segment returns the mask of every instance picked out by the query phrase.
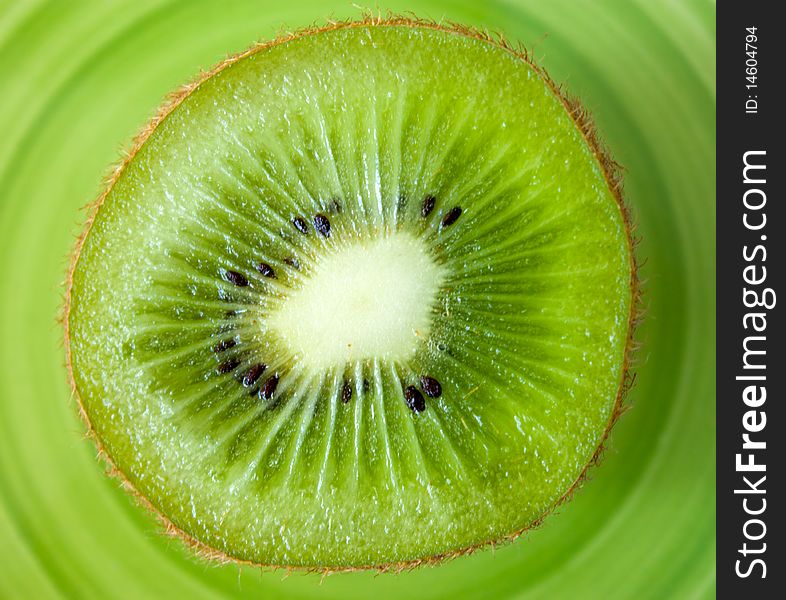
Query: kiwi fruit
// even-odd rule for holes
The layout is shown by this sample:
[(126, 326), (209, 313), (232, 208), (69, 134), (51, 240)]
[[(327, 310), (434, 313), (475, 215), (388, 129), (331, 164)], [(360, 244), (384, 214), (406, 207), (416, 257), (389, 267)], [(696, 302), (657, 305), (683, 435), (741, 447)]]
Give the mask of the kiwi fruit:
[(524, 52), (493, 36), (457, 26), (392, 17), (339, 23), (291, 34), (231, 57), (173, 96), (136, 141), (101, 193), (75, 252), (68, 278), (65, 316), (67, 364), (82, 415), (113, 472), (180, 537), (205, 556), (258, 565), (327, 570), (409, 567), (512, 538), (538, 523), (576, 487), (598, 455), (626, 392), (637, 289), (629, 220), (621, 199), (618, 169), (599, 144), (587, 117)]

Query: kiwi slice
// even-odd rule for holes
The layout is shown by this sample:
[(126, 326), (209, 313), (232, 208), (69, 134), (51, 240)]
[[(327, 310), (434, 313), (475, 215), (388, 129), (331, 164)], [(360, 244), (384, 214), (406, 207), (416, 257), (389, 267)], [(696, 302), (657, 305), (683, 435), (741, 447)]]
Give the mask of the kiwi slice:
[(144, 131), (100, 198), (75, 254), (67, 285), (66, 357), (84, 419), (116, 472), (180, 536), (209, 556), (262, 565), (331, 569), (417, 565), (515, 536), (538, 522), (579, 483), (618, 415), (625, 386), (636, 291), (635, 262), (615, 169), (596, 141), (585, 117), (522, 52), (473, 30), (402, 19), (340, 23), (291, 35), (232, 57), (175, 96)]

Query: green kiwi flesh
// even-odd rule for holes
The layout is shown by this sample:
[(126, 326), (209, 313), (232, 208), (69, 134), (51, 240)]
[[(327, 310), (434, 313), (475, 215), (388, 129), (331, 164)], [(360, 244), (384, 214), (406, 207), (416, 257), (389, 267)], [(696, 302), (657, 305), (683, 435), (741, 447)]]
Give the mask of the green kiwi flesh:
[(609, 163), (588, 130), (543, 72), (508, 46), (471, 31), (398, 19), (334, 25), (263, 45), (227, 61), (179, 95), (146, 130), (103, 194), (78, 247), (68, 279), (66, 334), (67, 362), (84, 419), (118, 475), (185, 540), (212, 556), (264, 565), (329, 569), (416, 564), (515, 536), (539, 521), (580, 482), (617, 416), (626, 374), (637, 283), (628, 225)]

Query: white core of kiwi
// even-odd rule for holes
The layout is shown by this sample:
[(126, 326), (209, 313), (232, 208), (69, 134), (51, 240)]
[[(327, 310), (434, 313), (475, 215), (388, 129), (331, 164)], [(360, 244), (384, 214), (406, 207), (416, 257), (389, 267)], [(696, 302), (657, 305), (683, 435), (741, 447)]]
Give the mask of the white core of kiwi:
[(365, 359), (386, 359), (392, 361), (404, 361), (411, 356), (429, 333), (431, 317), (439, 288), (444, 278), (444, 268), (430, 256), (422, 240), (404, 232), (393, 232), (368, 240), (351, 241), (320, 254), (312, 271), (297, 289), (269, 315), (267, 325), (287, 346), (301, 368), (318, 371)]

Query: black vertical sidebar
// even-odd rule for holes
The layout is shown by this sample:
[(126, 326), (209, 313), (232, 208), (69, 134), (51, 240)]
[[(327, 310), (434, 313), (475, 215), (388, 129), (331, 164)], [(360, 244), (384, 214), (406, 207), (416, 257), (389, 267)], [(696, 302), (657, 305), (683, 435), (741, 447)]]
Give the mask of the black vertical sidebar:
[(786, 267), (784, 216), (786, 166), (784, 114), (786, 103), (776, 95), (783, 89), (786, 30), (778, 15), (780, 3), (738, 0), (718, 3), (717, 10), (717, 355), (717, 598), (769, 599), (786, 597), (786, 571), (784, 517), (786, 510), (786, 421), (784, 417), (786, 366), (783, 349), (786, 339), (783, 314), (786, 309), (786, 288), (783, 284)]

